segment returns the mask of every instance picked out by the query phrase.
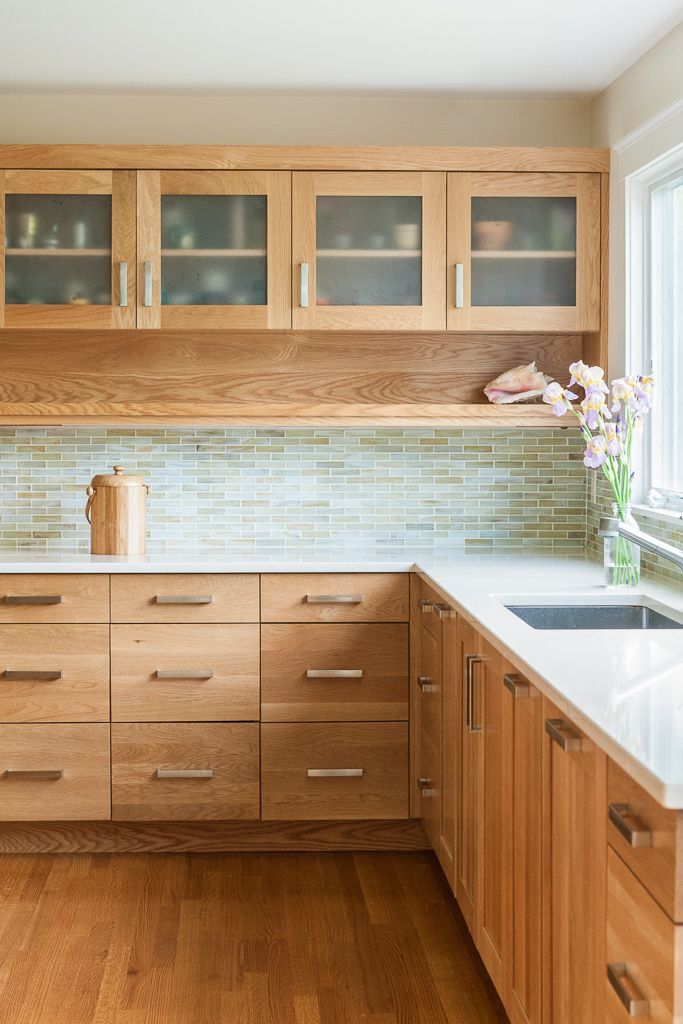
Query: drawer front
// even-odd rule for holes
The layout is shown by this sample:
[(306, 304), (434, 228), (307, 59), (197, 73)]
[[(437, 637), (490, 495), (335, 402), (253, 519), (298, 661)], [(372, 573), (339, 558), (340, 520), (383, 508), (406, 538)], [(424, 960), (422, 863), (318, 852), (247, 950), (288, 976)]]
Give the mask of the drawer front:
[(681, 852), (683, 848), (683, 814), (663, 808), (615, 763), (608, 761), (608, 841), (672, 919), (679, 922), (683, 921), (683, 879), (681, 875)]
[(110, 816), (110, 728), (108, 724), (37, 724), (33, 725), (0, 725), (0, 821), (108, 820)]
[(267, 819), (294, 820), (353, 819), (400, 819), (408, 817), (408, 725), (403, 723), (270, 724), (261, 725), (262, 789), (262, 818)]
[(101, 624), (65, 625), (0, 625), (0, 722), (109, 722), (109, 626)]
[(111, 628), (112, 673), (112, 721), (192, 721), (259, 720), (259, 626), (255, 624), (181, 625), (116, 625)]
[(228, 724), (216, 723), (187, 724), (181, 723), (117, 724), (112, 726), (112, 817), (116, 820), (208, 820), (259, 819), (259, 726), (255, 723)]
[(409, 618), (409, 574), (337, 573), (317, 573), (313, 574), (266, 574), (261, 577), (261, 596), (262, 622), (407, 622)]
[[(675, 976), (681, 960), (680, 944), (683, 939), (680, 927), (672, 923), (634, 875), (614, 851), (608, 848), (607, 973), (607, 1024), (625, 1024), (634, 1017), (659, 1024), (669, 1024), (682, 1019), (683, 1007), (679, 993), (675, 995)], [(629, 1009), (623, 1002), (631, 998), (636, 1004)]]
[(100, 575), (74, 574), (0, 574), (0, 623), (107, 623), (109, 619), (109, 576), (105, 574)]
[(259, 574), (178, 574), (160, 574), (114, 575), (111, 579), (112, 622), (125, 623), (238, 623), (259, 621)]
[(354, 624), (265, 624), (261, 631), (261, 686), (262, 720), (267, 721), (408, 720), (408, 626), (404, 624), (358, 623)]

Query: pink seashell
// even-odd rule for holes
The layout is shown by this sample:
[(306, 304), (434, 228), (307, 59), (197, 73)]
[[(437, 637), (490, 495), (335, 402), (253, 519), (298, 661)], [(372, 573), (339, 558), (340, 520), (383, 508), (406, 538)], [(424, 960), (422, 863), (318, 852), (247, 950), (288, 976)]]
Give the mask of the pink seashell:
[(534, 361), (526, 365), (519, 366), (505, 372), (490, 382), (484, 389), (484, 393), (490, 402), (494, 404), (509, 404), (533, 399), (542, 396), (547, 386), (554, 379), (547, 376), (537, 369), (536, 362)]

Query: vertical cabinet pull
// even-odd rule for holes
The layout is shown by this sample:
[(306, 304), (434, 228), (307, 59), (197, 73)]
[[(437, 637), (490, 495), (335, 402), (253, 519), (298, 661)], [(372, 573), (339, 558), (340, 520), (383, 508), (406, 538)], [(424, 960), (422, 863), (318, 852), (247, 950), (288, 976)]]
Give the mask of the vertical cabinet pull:
[(550, 719), (545, 721), (545, 728), (547, 733), (550, 737), (563, 751), (570, 752), (579, 752), (582, 748), (582, 741), (579, 736), (572, 734), (564, 720), (560, 719)]
[(463, 308), (464, 304), (464, 265), (461, 263), (455, 263), (455, 308)]
[(633, 981), (629, 976), (626, 965), (622, 963), (607, 964), (607, 976), (611, 986), (630, 1017), (637, 1018), (650, 1016), (650, 1007), (649, 1000), (645, 999), (636, 987)]
[(151, 307), (153, 303), (152, 270), (152, 260), (148, 260), (144, 262), (144, 292), (143, 303), (145, 307)]
[(300, 308), (306, 308), (309, 306), (309, 265), (306, 261), (300, 264)]
[(505, 687), (512, 693), (515, 698), (520, 697), (527, 697), (529, 694), (529, 683), (524, 677), (516, 673), (509, 673), (504, 675), (503, 680)]
[(471, 733), (478, 733), (482, 731), (481, 725), (475, 725), (473, 721), (474, 705), (473, 689), (474, 683), (474, 665), (483, 661), (482, 655), (470, 654), (466, 656), (466, 713), (465, 724)]
[(121, 261), (119, 264), (119, 307), (127, 307), (128, 303), (127, 294), (128, 266), (127, 261)]
[[(630, 808), (627, 804), (613, 803), (608, 806), (608, 814), (609, 820), (632, 848), (646, 848), (652, 846), (652, 831), (644, 827), (634, 827), (636, 821), (632, 817)], [(633, 824), (628, 821), (630, 817)]]

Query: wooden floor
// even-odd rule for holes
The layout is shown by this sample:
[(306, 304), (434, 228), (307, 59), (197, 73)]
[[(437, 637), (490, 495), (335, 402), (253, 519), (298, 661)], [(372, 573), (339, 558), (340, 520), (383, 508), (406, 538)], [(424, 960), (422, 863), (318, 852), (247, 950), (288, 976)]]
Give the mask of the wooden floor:
[(371, 1024), (485, 1024), (507, 1020), (470, 942), (465, 926), (431, 853), (327, 854), (125, 855), (4, 855), (0, 860), (0, 1021), (4, 1024)]

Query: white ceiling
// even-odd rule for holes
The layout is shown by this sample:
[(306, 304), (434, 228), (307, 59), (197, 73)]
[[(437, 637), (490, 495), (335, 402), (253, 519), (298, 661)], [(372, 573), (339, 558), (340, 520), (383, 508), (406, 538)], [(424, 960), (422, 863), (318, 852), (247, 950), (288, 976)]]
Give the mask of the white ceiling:
[(0, 91), (327, 92), (362, 91), (446, 94), (478, 93), (581, 94), (599, 92), (683, 17), (682, 0), (419, 0), (179, 0), (0, 0)]

